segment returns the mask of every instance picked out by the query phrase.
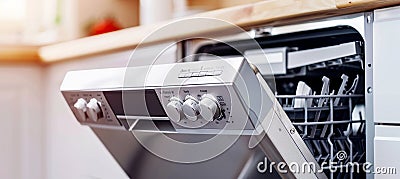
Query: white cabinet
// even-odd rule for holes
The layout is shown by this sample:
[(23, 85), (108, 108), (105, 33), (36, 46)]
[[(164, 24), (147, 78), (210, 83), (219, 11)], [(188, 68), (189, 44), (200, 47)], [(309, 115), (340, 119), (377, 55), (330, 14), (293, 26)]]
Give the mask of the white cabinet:
[(0, 154), (0, 178), (8, 178), (17, 179), (21, 178), (38, 179), (43, 178), (44, 171), (43, 154), (43, 128), (44, 122), (42, 114), (42, 109), (43, 101), (41, 88), (43, 87), (42, 80), (42, 72), (40, 66), (30, 65), (0, 65)]
[(373, 27), (373, 78), (374, 84), (373, 84), (374, 118), (374, 122), (385, 123), (400, 123), (400, 118), (397, 112), (399, 108), (400, 94), (399, 90), (400, 88), (399, 77), (400, 61), (398, 53), (400, 49), (399, 45), (400, 39), (399, 33), (400, 25), (400, 7), (389, 8), (375, 11), (375, 19)]
[(399, 91), (400, 85), (398, 82), (399, 76), (400, 60), (398, 54), (400, 49), (399, 45), (400, 39), (399, 33), (400, 25), (400, 6), (375, 11), (373, 38), (373, 79), (374, 83), (373, 88), (373, 96), (374, 105), (373, 109), (375, 126), (374, 153), (374, 164), (375, 170), (383, 168), (387, 170), (393, 169), (397, 170), (395, 174), (381, 174), (375, 173), (375, 178), (379, 179), (382, 178), (399, 178), (400, 174), (398, 170), (400, 170), (400, 165), (399, 161), (400, 155), (400, 132), (400, 118), (398, 113), (400, 97), (400, 93)]
[(375, 179), (398, 179), (400, 176), (400, 165), (399, 161), (400, 141), (400, 126), (389, 126), (379, 125), (381, 126), (376, 126), (375, 130), (376, 134), (374, 141), (375, 145), (375, 161), (374, 165), (375, 169)]

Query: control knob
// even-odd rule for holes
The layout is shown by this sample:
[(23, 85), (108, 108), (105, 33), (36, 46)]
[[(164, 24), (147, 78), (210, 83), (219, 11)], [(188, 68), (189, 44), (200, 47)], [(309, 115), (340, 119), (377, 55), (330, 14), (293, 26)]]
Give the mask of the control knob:
[(166, 107), (166, 111), (169, 118), (173, 121), (177, 123), (181, 120), (182, 105), (183, 101), (176, 97), (172, 97)]
[(98, 119), (102, 117), (102, 111), (100, 107), (101, 103), (96, 100), (98, 99), (92, 98), (86, 106), (87, 106), (87, 114), (89, 118), (90, 119), (94, 121), (95, 122), (97, 122)]
[(183, 112), (187, 119), (191, 120), (192, 121), (196, 121), (199, 114), (199, 103), (197, 99), (192, 96), (188, 95), (185, 98), (185, 102), (183, 104), (182, 108)]
[(207, 121), (211, 121), (219, 117), (221, 113), (220, 112), (220, 108), (217, 100), (212, 95), (208, 94), (204, 94), (200, 102), (200, 115)]
[(81, 98), (79, 98), (75, 103), (73, 106), (74, 106), (77, 116), (78, 114), (78, 119), (79, 119), (83, 121), (87, 120), (86, 119), (86, 115), (85, 114), (87, 110), (87, 106), (86, 108), (87, 103), (85, 99)]

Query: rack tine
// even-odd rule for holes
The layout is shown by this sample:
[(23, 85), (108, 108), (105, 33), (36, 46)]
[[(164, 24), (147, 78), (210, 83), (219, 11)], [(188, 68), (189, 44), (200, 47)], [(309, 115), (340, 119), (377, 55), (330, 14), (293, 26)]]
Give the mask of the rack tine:
[(353, 156), (351, 161), (355, 161), (358, 156), (358, 152), (356, 152)]
[(356, 161), (359, 163), (360, 163), (365, 154), (365, 152), (363, 152), (360, 156), (358, 160)]
[(358, 129), (357, 134), (364, 134), (365, 132), (364, 133), (365, 129), (365, 122), (361, 122), (359, 130)]
[(312, 141), (316, 149), (319, 154), (319, 156), (317, 158), (317, 162), (319, 162), (319, 161), (323, 155), (322, 152), (320, 144), (317, 142), (319, 141), (313, 140)]
[(349, 121), (351, 122), (348, 123), (346, 131), (344, 131), (344, 135), (347, 136), (351, 135), (352, 133), (352, 121), (351, 123), (352, 120)]
[[(328, 136), (328, 142), (330, 146), (330, 161), (333, 162), (335, 154), (334, 156), (334, 150), (333, 146), (334, 148), (332, 141), (332, 137), (334, 133), (334, 126), (332, 125), (330, 125), (330, 134)], [(330, 107), (333, 112), (333, 101), (331, 97), (330, 99)], [(330, 121), (333, 122), (333, 113), (330, 113), (331, 117), (330, 116)], [(334, 173), (332, 171), (330, 174), (330, 178), (333, 178), (334, 177)]]
[[(345, 88), (347, 84), (348, 78), (348, 76), (344, 74), (343, 73), (341, 77), (342, 81), (342, 82), (337, 93), (339, 95), (343, 94), (345, 92)], [(334, 102), (334, 106), (338, 106), (341, 99), (340, 97), (337, 97)]]
[(286, 107), (290, 107), (289, 102), (289, 98), (285, 98), (284, 101), (284, 103)]
[[(330, 167), (333, 161), (334, 161), (334, 157), (333, 152), (334, 154), (333, 145), (333, 144), (331, 140), (331, 136), (334, 134), (330, 133), (328, 136), (328, 142), (330, 146), (329, 159), (330, 163), (329, 161), (329, 165)], [(333, 178), (333, 173), (331, 171), (330, 175), (330, 178)]]
[[(324, 137), (328, 128), (328, 125), (324, 125), (322, 131), (321, 132), (321, 136), (320, 134), (321, 138)], [(333, 116), (333, 114), (331, 115), (329, 115), (327, 121), (330, 121), (331, 116)], [(333, 107), (330, 111), (330, 114), (333, 113)], [(332, 96), (334, 93), (334, 89), (331, 94)], [(340, 98), (336, 98), (335, 101), (338, 99)], [(332, 101), (333, 100), (329, 101), (332, 102)], [(335, 103), (334, 104), (335, 106)]]
[(330, 152), (330, 147), (329, 149), (328, 144), (326, 140), (322, 140), (321, 142), (323, 147), (325, 151), (325, 153), (329, 154)]
[(325, 157), (322, 157), (322, 159), (321, 163), (326, 163), (329, 158), (330, 158), (330, 154), (328, 152), (328, 155), (327, 153)]
[[(321, 95), (328, 95), (329, 93), (329, 87), (330, 79), (328, 77), (324, 76), (323, 75), (322, 82), (323, 80), (323, 85), (321, 91)], [(318, 106), (316, 107), (323, 107), (326, 103), (327, 98), (320, 98), (318, 102)], [(313, 126), (310, 137), (314, 138), (316, 133), (317, 129), (318, 126)], [(321, 113), (321, 111), (318, 111), (315, 116), (315, 117), (314, 121), (317, 122), (319, 121)], [(333, 103), (332, 99), (330, 97), (330, 103), (334, 104)]]
[[(304, 105), (304, 120), (306, 124), (308, 121), (308, 105)], [(302, 136), (307, 136), (308, 134), (308, 127), (307, 124), (304, 128), (304, 135)]]
[(312, 151), (313, 148), (311, 143), (310, 140), (304, 140), (304, 141), (306, 145), (310, 150), (313, 155), (315, 155), (315, 153), (313, 149)]
[[(350, 146), (349, 149), (350, 154), (349, 154), (347, 159), (348, 159), (351, 164), (353, 161), (353, 143), (350, 139), (349, 136), (351, 135), (346, 135), (346, 139), (348, 142)], [(349, 110), (350, 120), (353, 121), (352, 116), (352, 100), (353, 99), (349, 98)], [(352, 171), (349, 175), (350, 175), (350, 179), (353, 179), (353, 173)], [(349, 123), (350, 127), (351, 131), (352, 131), (352, 127), (353, 123)], [(351, 169), (351, 172), (353, 169), (353, 165), (350, 165)], [(351, 132), (349, 132), (349, 133), (350, 134)]]
[(336, 142), (340, 148), (340, 149), (344, 151), (345, 150), (346, 150), (345, 146), (342, 141), (343, 140), (339, 139), (337, 140), (336, 141)]

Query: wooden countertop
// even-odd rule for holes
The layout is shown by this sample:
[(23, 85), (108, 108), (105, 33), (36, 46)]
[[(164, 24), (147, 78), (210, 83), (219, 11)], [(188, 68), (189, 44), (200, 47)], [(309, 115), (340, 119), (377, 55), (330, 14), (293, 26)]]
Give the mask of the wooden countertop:
[[(279, 25), (326, 17), (334, 16), (364, 11), (400, 4), (400, 0), (269, 0), (251, 4), (216, 10), (198, 14), (190, 17), (206, 17), (215, 18), (229, 22), (243, 28), (260, 25)], [(132, 49), (142, 42), (144, 38), (156, 29), (157, 29), (173, 21), (170, 21), (149, 25), (135, 27), (100, 35), (88, 37), (43, 47), (39, 49), (39, 54), (43, 62), (52, 62), (70, 59), (128, 49)], [(165, 33), (157, 36), (157, 38), (147, 39), (145, 43), (150, 44), (158, 43), (176, 39), (188, 38), (196, 34), (201, 34), (225, 30), (231, 26), (223, 24), (212, 26), (206, 26), (194, 29), (187, 26), (176, 27), (171, 33)]]
[(40, 58), (38, 52), (38, 51), (40, 47), (39, 46), (21, 45), (10, 45), (2, 44), (4, 45), (0, 45), (0, 62), (40, 62)]

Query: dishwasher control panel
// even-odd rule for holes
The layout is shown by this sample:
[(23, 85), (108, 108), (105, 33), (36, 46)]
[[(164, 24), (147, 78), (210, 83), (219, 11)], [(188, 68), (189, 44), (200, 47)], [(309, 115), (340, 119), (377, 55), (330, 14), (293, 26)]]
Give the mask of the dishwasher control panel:
[(212, 61), (169, 64), (135, 67), (77, 71), (69, 72), (66, 76), (61, 87), (63, 95), (78, 121), (82, 124), (98, 127), (107, 126), (122, 126), (127, 130), (147, 130), (151, 124), (153, 131), (162, 125), (169, 125), (175, 131), (183, 130), (196, 133), (201, 132), (218, 133), (222, 130), (233, 131), (254, 130), (261, 110), (261, 89), (258, 80), (255, 76), (253, 70), (244, 58), (232, 58), (234, 59), (216, 60)]
[(80, 91), (82, 92), (67, 92), (63, 93), (64, 97), (66, 100), (68, 105), (79, 122), (86, 124), (114, 125), (119, 126), (121, 125), (119, 121), (116, 118), (105, 97), (102, 92)]
[[(194, 128), (213, 129), (221, 129), (225, 127), (233, 126), (241, 120), (249, 118), (248, 117), (245, 110), (238, 105), (232, 104), (231, 97), (233, 88), (225, 85), (217, 85), (199, 86), (187, 86), (176, 88), (161, 88), (156, 90), (162, 105), (165, 110), (167, 115), (176, 129)], [(253, 125), (247, 125), (246, 128), (251, 129)], [(234, 108), (238, 112), (231, 112)], [(235, 127), (239, 130), (240, 126)]]

